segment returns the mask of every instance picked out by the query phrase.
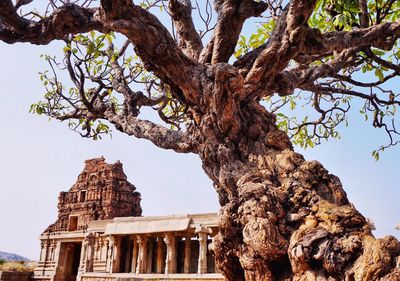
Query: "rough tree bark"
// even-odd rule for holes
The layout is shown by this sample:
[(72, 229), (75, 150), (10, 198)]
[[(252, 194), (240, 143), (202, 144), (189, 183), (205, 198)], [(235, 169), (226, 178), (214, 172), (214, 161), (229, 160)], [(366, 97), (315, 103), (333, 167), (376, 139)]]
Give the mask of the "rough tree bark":
[[(400, 280), (400, 243), (392, 236), (379, 239), (373, 237), (370, 225), (348, 200), (339, 179), (330, 173), (318, 162), (305, 160), (302, 155), (295, 152), (287, 134), (277, 128), (275, 115), (267, 111), (260, 103), (261, 98), (278, 93), (283, 96), (293, 94), (295, 89), (304, 89), (317, 93), (338, 90), (316, 84), (317, 79), (336, 76), (340, 70), (354, 63), (354, 55), (358, 52), (373, 47), (389, 50), (400, 35), (400, 22), (388, 22), (368, 27), (368, 17), (362, 16), (362, 28), (349, 31), (336, 31), (323, 33), (308, 26), (307, 21), (314, 9), (316, 1), (293, 0), (283, 9), (270, 40), (260, 47), (246, 54), (232, 65), (228, 62), (234, 50), (244, 22), (250, 17), (260, 15), (269, 7), (266, 3), (249, 0), (233, 1), (214, 1), (218, 17), (216, 28), (205, 48), (192, 22), (190, 1), (170, 0), (169, 9), (179, 37), (178, 44), (156, 17), (128, 0), (102, 0), (99, 8), (85, 8), (71, 4), (64, 5), (50, 16), (37, 22), (27, 20), (18, 15), (10, 0), (2, 0), (0, 4), (0, 40), (8, 43), (25, 42), (44, 44), (69, 34), (96, 30), (102, 32), (114, 31), (125, 35), (132, 44), (145, 66), (167, 85), (173, 97), (186, 105), (186, 116), (190, 124), (185, 132), (177, 132), (138, 118), (139, 100), (146, 99), (142, 95), (138, 96), (125, 85), (125, 79), (117, 60), (111, 65), (114, 72), (112, 86), (130, 105), (122, 112), (118, 112), (100, 95), (90, 102), (83, 100), (84, 106), (76, 106), (70, 115), (62, 116), (48, 112), (49, 116), (63, 120), (67, 118), (87, 118), (108, 120), (119, 130), (135, 137), (148, 139), (161, 148), (198, 154), (202, 161), (203, 169), (212, 180), (221, 205), (220, 230), (212, 245), (218, 266), (227, 280), (294, 280), (298, 281), (327, 280), (365, 281), (370, 280)], [(384, 105), (399, 105), (399, 101), (347, 91), (351, 95)], [(335, 59), (324, 65), (308, 64), (323, 56), (337, 55)], [(290, 61), (300, 62), (300, 66), (288, 68)], [(83, 88), (83, 82), (73, 78), (78, 88)], [(397, 71), (398, 66), (387, 63), (387, 67)], [(360, 0), (360, 7), (367, 10), (365, 1)], [(151, 106), (157, 101), (145, 100)]]
[(275, 127), (275, 117), (256, 102), (242, 105), (237, 101), (228, 100), (222, 97), (235, 96), (234, 92), (240, 91), (240, 76), (235, 77), (226, 64), (213, 67), (216, 74), (209, 83), (210, 92), (204, 92), (204, 96), (212, 96), (206, 108), (226, 108), (222, 115), (220, 110), (210, 111), (203, 115), (200, 125), (196, 128), (199, 144), (199, 154), (203, 162), (203, 168), (213, 181), (221, 203), (220, 233), (213, 240), (217, 263), (227, 280), (391, 280), (399, 280), (400, 274), (397, 262), (400, 251), (400, 243), (393, 237), (389, 236), (382, 239), (375, 239), (371, 233), (371, 226), (348, 200), (339, 179), (330, 173), (317, 161), (305, 161), (301, 154), (294, 152), (287, 135)]

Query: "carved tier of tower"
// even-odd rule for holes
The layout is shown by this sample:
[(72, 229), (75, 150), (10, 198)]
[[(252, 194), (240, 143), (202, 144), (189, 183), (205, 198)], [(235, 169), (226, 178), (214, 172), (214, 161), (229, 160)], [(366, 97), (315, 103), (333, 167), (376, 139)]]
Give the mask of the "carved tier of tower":
[(135, 186), (127, 181), (127, 177), (123, 170), (122, 165), (119, 161), (114, 164), (110, 164), (106, 163), (103, 157), (85, 161), (85, 168), (78, 177), (77, 181), (68, 192), (61, 192), (58, 201), (58, 217), (56, 222), (48, 227), (45, 232), (82, 230), (87, 228), (89, 221), (111, 219), (118, 217), (141, 216), (142, 210), (140, 205), (141, 199), (140, 193), (136, 191)]

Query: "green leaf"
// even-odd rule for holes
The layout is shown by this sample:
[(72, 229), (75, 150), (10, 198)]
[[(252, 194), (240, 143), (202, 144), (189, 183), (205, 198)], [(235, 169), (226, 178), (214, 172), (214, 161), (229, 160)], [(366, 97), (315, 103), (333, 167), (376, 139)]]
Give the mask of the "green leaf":
[(372, 153), (372, 155), (376, 162), (377, 161), (378, 161), (380, 157), (380, 155), (378, 151), (376, 150), (375, 149)]
[(96, 47), (94, 43), (92, 42), (90, 42), (87, 47), (87, 54), (91, 54), (95, 51)]
[(380, 81), (383, 81), (384, 80), (384, 76), (383, 71), (379, 68), (378, 67), (375, 71), (375, 75), (379, 78)]

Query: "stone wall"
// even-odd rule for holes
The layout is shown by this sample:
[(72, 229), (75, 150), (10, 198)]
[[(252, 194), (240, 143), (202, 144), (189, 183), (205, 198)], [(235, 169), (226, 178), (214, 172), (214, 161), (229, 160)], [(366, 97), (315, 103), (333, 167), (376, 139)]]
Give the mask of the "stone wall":
[(0, 271), (0, 281), (30, 281), (33, 273), (31, 272), (18, 272), (4, 271)]

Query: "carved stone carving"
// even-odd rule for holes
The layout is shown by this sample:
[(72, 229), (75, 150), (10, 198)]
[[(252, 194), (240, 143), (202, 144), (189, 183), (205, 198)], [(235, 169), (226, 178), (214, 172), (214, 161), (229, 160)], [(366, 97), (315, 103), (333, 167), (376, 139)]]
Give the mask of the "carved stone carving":
[(111, 219), (115, 217), (141, 216), (142, 210), (140, 205), (141, 199), (140, 193), (136, 191), (135, 186), (128, 182), (121, 163), (119, 161), (114, 164), (108, 164), (103, 157), (85, 161), (85, 168), (78, 177), (77, 181), (68, 192), (60, 192), (58, 200), (58, 217), (56, 222), (48, 227), (44, 232), (86, 230), (89, 221)]

